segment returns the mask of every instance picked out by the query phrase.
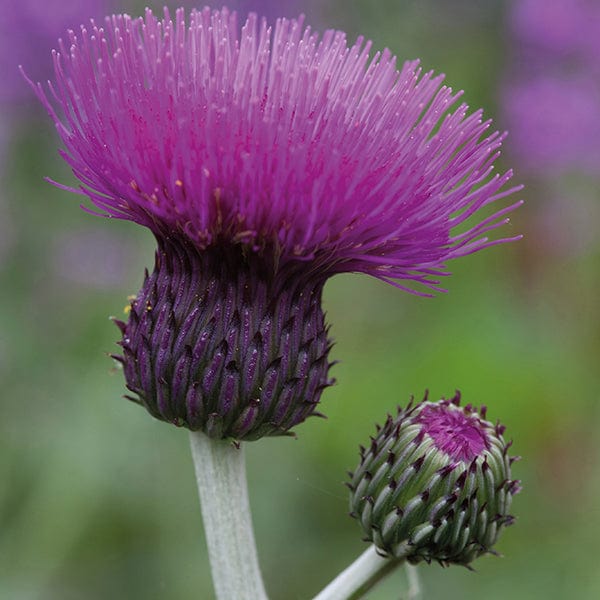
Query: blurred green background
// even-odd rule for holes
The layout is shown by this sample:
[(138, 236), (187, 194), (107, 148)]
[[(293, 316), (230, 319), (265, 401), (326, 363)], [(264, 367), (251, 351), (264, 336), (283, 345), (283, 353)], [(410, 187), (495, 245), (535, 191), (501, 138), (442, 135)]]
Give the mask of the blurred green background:
[[(459, 387), (466, 402), (488, 405), (490, 419), (501, 419), (523, 460), (515, 465), (513, 475), (523, 481), (524, 490), (512, 506), (518, 522), (504, 534), (496, 548), (505, 556), (480, 558), (474, 573), (460, 567), (419, 566), (425, 599), (465, 599), (600, 598), (598, 547), (600, 527), (599, 293), (599, 236), (580, 244), (600, 197), (593, 179), (572, 173), (557, 182), (519, 170), (518, 159), (507, 151), (501, 162), (516, 169), (516, 181), (530, 184), (521, 195), (528, 203), (513, 216), (509, 234), (524, 232), (524, 241), (491, 249), (453, 263), (448, 293), (423, 300), (361, 275), (341, 275), (326, 284), (325, 305), (336, 343), (331, 355), (340, 362), (332, 371), (339, 383), (324, 394), (322, 408), (328, 419), (311, 419), (297, 429), (298, 439), (268, 439), (247, 445), (250, 494), (262, 567), (272, 600), (308, 599), (365, 549), (357, 523), (348, 517), (345, 471), (356, 467), (358, 448), (390, 410), (429, 389), (431, 397), (449, 396)], [(124, 379), (107, 354), (115, 350), (118, 332), (107, 316), (122, 315), (127, 296), (137, 292), (144, 268), (154, 262), (151, 234), (134, 225), (92, 217), (77, 208), (78, 198), (42, 182), (43, 175), (69, 183), (73, 178), (56, 153), (57, 138), (45, 115), (37, 107), (14, 122), (3, 172), (0, 283), (0, 599), (12, 600), (213, 598), (187, 433), (153, 420), (141, 408), (122, 399)], [(499, 128), (506, 128), (499, 101), (502, 86), (514, 66), (515, 52), (506, 29), (508, 4), (498, 1), (337, 1), (308, 10), (318, 28), (335, 27), (373, 39), (375, 48), (389, 47), (401, 58), (421, 57), (425, 67), (445, 72), (451, 85), (466, 89), (466, 99), (473, 108), (483, 106)], [(557, 209), (558, 235), (538, 226), (547, 216), (546, 190), (562, 184), (566, 200)], [(374, 600), (400, 597), (406, 585), (401, 571), (368, 596)], [(577, 200), (584, 192), (592, 204)]]

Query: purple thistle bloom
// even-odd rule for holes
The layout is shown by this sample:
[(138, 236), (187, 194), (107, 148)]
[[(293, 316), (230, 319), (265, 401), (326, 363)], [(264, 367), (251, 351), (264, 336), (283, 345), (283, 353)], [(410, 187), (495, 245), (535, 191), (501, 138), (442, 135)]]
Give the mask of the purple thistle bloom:
[(441, 85), (442, 76), (421, 75), (417, 62), (406, 63), (399, 74), (388, 50), (369, 60), (370, 43), (359, 42), (348, 49), (343, 32), (327, 31), (321, 40), (299, 21), (280, 21), (272, 32), (252, 14), (239, 35), (235, 14), (205, 10), (191, 13), (188, 27), (180, 10), (174, 23), (167, 15), (162, 22), (148, 11), (145, 21), (121, 15), (107, 21), (104, 30), (93, 26), (69, 37), (54, 56), (58, 84), (53, 87), (60, 113), (56, 113), (50, 99), (39, 93), (54, 119), (67, 150), (64, 156), (83, 183), (82, 189), (105, 214), (141, 223), (160, 236), (177, 231), (201, 250), (227, 242), (261, 254), (268, 246), (281, 262), (315, 262), (326, 275), (358, 270), (385, 280), (413, 280), (435, 287), (434, 277), (446, 273), (442, 262), (494, 243), (481, 235), (503, 223), (511, 206), (455, 236), (449, 232), (483, 206), (509, 193), (500, 191), (510, 174), (489, 176), (503, 136), (495, 132), (481, 140), (491, 122), (482, 122), (480, 110), (468, 116), (464, 103), (448, 112), (460, 95)]
[(412, 292), (414, 283), (438, 290), (446, 261), (513, 238), (489, 240), (486, 233), (509, 221), (506, 215), (520, 203), (511, 204), (471, 225), (465, 224), (475, 212), (515, 191), (503, 189), (511, 174), (491, 174), (504, 135), (487, 132), (490, 126), (479, 111), (469, 115), (467, 106), (431, 72), (423, 74), (415, 60), (397, 70), (395, 58), (386, 50), (369, 58), (370, 44), (361, 38), (350, 48), (342, 32), (328, 31), (320, 38), (299, 20), (278, 20), (274, 28), (251, 14), (240, 32), (234, 12), (205, 10), (192, 11), (186, 24), (184, 10), (160, 20), (147, 10), (144, 20), (119, 15), (69, 34), (54, 54), (56, 80), (48, 97), (38, 84), (37, 93), (56, 123), (66, 151), (62, 154), (82, 183), (81, 190), (104, 216), (130, 220), (148, 227), (159, 241), (155, 270), (132, 305), (128, 324), (122, 324), (125, 373), (128, 385), (154, 416), (216, 436), (248, 439), (285, 432), (314, 412), (323, 388), (330, 384), (327, 355), (330, 345), (319, 298), (326, 279), (339, 272), (364, 272)]

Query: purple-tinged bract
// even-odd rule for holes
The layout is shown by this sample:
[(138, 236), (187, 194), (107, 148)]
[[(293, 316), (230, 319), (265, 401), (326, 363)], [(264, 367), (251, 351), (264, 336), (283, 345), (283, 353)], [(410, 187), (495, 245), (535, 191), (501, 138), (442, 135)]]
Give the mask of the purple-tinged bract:
[[(147, 278), (123, 327), (123, 361), (128, 385), (154, 416), (217, 436), (250, 439), (269, 433), (283, 433), (312, 413), (322, 390), (328, 383), (328, 340), (319, 298), (326, 279), (339, 272), (363, 272), (412, 291), (416, 283), (437, 290), (447, 260), (505, 240), (489, 240), (486, 233), (507, 222), (507, 214), (518, 202), (467, 225), (473, 213), (512, 192), (503, 188), (512, 174), (491, 174), (504, 135), (491, 133), (479, 110), (469, 115), (467, 106), (431, 72), (423, 74), (415, 60), (397, 70), (395, 58), (386, 50), (369, 57), (370, 43), (360, 39), (350, 47), (343, 32), (327, 31), (321, 38), (299, 20), (278, 20), (273, 27), (251, 14), (240, 30), (235, 13), (205, 9), (158, 18), (148, 10), (142, 19), (119, 15), (70, 33), (54, 54), (56, 77), (48, 95), (37, 85), (38, 94), (55, 121), (65, 146), (64, 157), (82, 183), (81, 190), (104, 216), (131, 220), (148, 227), (159, 241), (155, 272)], [(263, 335), (264, 323), (271, 323), (270, 336)]]
[(123, 334), (123, 356), (115, 356), (123, 365), (128, 388), (139, 396), (129, 398), (143, 405), (157, 418), (195, 430), (202, 430), (211, 437), (253, 440), (268, 435), (284, 435), (294, 426), (314, 413), (323, 389), (332, 383), (328, 377), (330, 344), (321, 306), (322, 279), (297, 273), (280, 273), (274, 278), (271, 265), (242, 255), (239, 247), (209, 248), (201, 252), (176, 240), (160, 240), (154, 272), (146, 277), (142, 290), (132, 303), (128, 323), (117, 322)]
[(425, 401), (399, 409), (396, 418), (389, 416), (383, 427), (379, 427), (368, 448), (361, 447), (360, 462), (349, 483), (351, 514), (359, 520), (366, 536), (385, 555), (415, 562), (436, 560), (443, 564), (469, 564), (480, 555), (491, 552), (502, 528), (512, 523), (514, 519), (509, 513), (512, 496), (520, 490), (519, 482), (511, 479), (511, 465), (516, 458), (507, 456), (511, 444), (503, 440), (504, 427), (487, 422), (485, 407), (478, 410), (470, 405), (461, 407), (459, 393), (451, 400)]

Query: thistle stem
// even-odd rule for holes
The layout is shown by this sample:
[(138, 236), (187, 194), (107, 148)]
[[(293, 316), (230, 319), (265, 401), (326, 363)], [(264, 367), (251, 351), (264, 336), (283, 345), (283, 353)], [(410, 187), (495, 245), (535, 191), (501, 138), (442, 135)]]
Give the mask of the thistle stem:
[(267, 600), (259, 566), (252, 525), (247, 488), (243, 446), (236, 447), (230, 442), (212, 439), (201, 432), (190, 432), (190, 439), (212, 575), (217, 600)]
[(398, 567), (405, 560), (396, 558), (384, 558), (377, 554), (376, 547), (371, 545), (368, 549), (316, 596), (313, 600), (357, 600), (362, 597), (377, 583), (383, 579)]
[(408, 585), (407, 600), (421, 600), (421, 589), (419, 575), (416, 566), (406, 563), (405, 566), (406, 576), (407, 574)]

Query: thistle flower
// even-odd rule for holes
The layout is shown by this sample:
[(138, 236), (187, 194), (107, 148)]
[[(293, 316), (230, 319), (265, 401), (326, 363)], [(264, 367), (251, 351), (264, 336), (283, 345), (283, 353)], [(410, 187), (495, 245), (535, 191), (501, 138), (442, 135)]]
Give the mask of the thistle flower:
[(421, 72), (417, 61), (407, 62), (398, 72), (395, 58), (386, 50), (369, 58), (371, 44), (361, 39), (349, 47), (343, 32), (327, 31), (321, 38), (300, 20), (278, 20), (273, 29), (251, 13), (240, 32), (234, 12), (205, 9), (186, 15), (179, 9), (173, 21), (166, 9), (162, 21), (147, 10), (144, 19), (118, 15), (68, 34), (54, 54), (56, 77), (48, 97), (38, 84), (37, 93), (54, 120), (66, 149), (63, 155), (82, 184), (80, 189), (104, 216), (134, 221), (150, 229), (158, 242), (155, 267), (132, 304), (128, 322), (119, 324), (123, 333), (121, 358), (128, 387), (155, 417), (214, 436), (244, 439), (283, 434), (315, 412), (322, 390), (330, 384), (328, 354), (331, 344), (321, 305), (322, 286), (334, 273), (364, 272), (404, 289), (414, 289), (414, 283), (440, 290), (439, 278), (447, 273), (445, 261), (512, 238), (489, 240), (485, 234), (508, 221), (506, 216), (518, 203), (487, 215), (473, 225), (463, 225), (477, 211), (512, 192), (503, 188), (512, 174), (491, 175), (503, 134), (486, 134), (491, 123), (458, 102), (460, 94), (442, 85), (443, 77)]
[(480, 555), (491, 552), (502, 528), (511, 524), (514, 519), (509, 513), (512, 498), (520, 489), (519, 481), (511, 480), (511, 464), (517, 458), (508, 456), (510, 445), (503, 440), (504, 426), (487, 422), (485, 406), (478, 410), (470, 405), (460, 407), (459, 392), (452, 399), (429, 403), (426, 398), (415, 406), (412, 402), (404, 409), (399, 407), (396, 418), (388, 417), (383, 427), (379, 427), (368, 449), (361, 446), (360, 464), (351, 477), (351, 515), (359, 520), (366, 536), (385, 555), (406, 559), (413, 563), (436, 560), (445, 565), (453, 563), (467, 565)]

